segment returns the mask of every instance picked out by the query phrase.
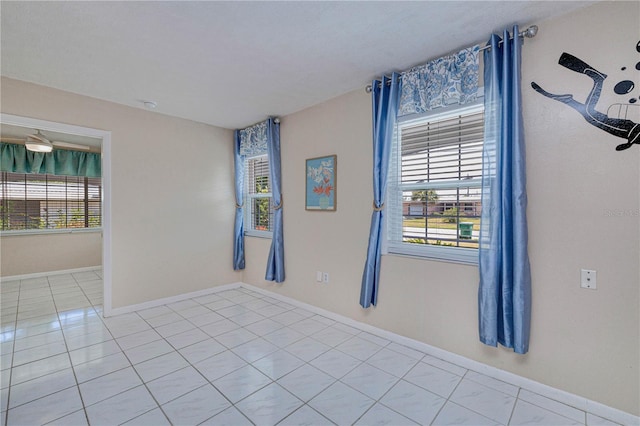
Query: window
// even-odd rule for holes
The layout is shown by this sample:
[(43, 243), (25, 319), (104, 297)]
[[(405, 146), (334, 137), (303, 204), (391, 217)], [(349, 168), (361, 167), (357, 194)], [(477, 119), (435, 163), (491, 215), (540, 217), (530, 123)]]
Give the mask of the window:
[(102, 187), (101, 178), (95, 178), (0, 172), (0, 231), (14, 231), (56, 229), (101, 228), (102, 194)]
[(265, 155), (246, 159), (245, 179), (246, 189), (245, 209), (246, 219), (245, 234), (257, 236), (269, 236), (272, 230), (273, 216), (273, 208), (269, 174), (269, 165), (268, 156)]
[(482, 154), (484, 134), (484, 114), (482, 105), (474, 105), (405, 121), (398, 124), (392, 150), (388, 194), (389, 210), (387, 252), (416, 255), (446, 260), (477, 263), (478, 237), (482, 207), (481, 198)]

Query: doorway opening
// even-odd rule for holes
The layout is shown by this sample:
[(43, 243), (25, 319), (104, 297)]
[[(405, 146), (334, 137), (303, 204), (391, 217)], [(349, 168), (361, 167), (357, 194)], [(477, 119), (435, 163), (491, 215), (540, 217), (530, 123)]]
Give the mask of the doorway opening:
[[(101, 166), (101, 180), (90, 185), (88, 180), (75, 184), (79, 188), (84, 188), (87, 199), (83, 201), (85, 209), (77, 208), (85, 213), (83, 218), (68, 217), (74, 215), (75, 210), (57, 209), (61, 214), (50, 213), (51, 208), (47, 207), (42, 210), (39, 206), (37, 214), (41, 216), (45, 211), (45, 222), (39, 216), (37, 226), (30, 222), (22, 231), (10, 231), (6, 234), (13, 238), (22, 238), (23, 246), (26, 238), (38, 237), (38, 242), (33, 249), (58, 250), (60, 246), (48, 244), (42, 238), (51, 235), (57, 236), (59, 242), (66, 234), (72, 234), (87, 233), (88, 238), (82, 238), (83, 244), (100, 245), (103, 282), (103, 316), (111, 316), (112, 306), (111, 286), (112, 282), (111, 233), (111, 159), (111, 132), (102, 130), (8, 114), (0, 114), (0, 135), (3, 141), (19, 144), (33, 134), (39, 132), (52, 142), (54, 149), (64, 149), (79, 150), (99, 153)], [(45, 275), (56, 270), (44, 271), (34, 269), (30, 275)], [(54, 205), (62, 202), (52, 195), (50, 203)], [(54, 266), (55, 260), (47, 267), (59, 270), (67, 268)], [(101, 234), (100, 240), (89, 235), (97, 231)], [(66, 225), (55, 230), (63, 219)], [(97, 219), (100, 221), (100, 228), (95, 227)], [(91, 186), (93, 191), (90, 196), (87, 192)], [(93, 214), (88, 214), (93, 207)], [(89, 249), (97, 250), (96, 246)], [(37, 184), (38, 190), (42, 184)], [(84, 221), (86, 227), (81, 226)]]

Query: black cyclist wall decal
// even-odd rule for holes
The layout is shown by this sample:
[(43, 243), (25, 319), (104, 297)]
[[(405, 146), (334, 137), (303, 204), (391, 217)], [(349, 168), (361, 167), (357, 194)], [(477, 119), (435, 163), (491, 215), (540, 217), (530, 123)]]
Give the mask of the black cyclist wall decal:
[[(532, 88), (541, 94), (549, 98), (565, 104), (582, 114), (586, 121), (596, 127), (610, 134), (627, 140), (628, 141), (615, 147), (617, 151), (626, 150), (634, 144), (640, 144), (640, 124), (628, 118), (630, 108), (640, 108), (640, 103), (636, 104), (640, 97), (631, 97), (627, 103), (619, 103), (611, 105), (608, 109), (606, 114), (596, 110), (596, 106), (600, 97), (604, 81), (608, 76), (597, 70), (580, 59), (566, 52), (560, 56), (558, 64), (574, 71), (585, 75), (593, 79), (593, 86), (584, 104), (575, 100), (572, 94), (555, 94), (547, 92), (535, 82), (531, 83)], [(633, 81), (628, 79), (619, 81), (612, 90), (618, 95), (626, 95), (632, 92), (635, 86)], [(640, 61), (635, 64), (635, 70), (640, 71)], [(635, 48), (640, 54), (640, 41)], [(621, 71), (626, 71), (628, 67), (622, 67)]]

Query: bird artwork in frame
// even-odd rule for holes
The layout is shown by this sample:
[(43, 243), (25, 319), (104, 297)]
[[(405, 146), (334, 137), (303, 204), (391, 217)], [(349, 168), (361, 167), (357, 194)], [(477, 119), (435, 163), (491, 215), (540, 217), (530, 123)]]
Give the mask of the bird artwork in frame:
[(305, 170), (306, 184), (305, 209), (311, 211), (336, 211), (337, 198), (336, 197), (336, 177), (337, 155), (331, 155), (329, 156), (319, 157), (306, 160)]

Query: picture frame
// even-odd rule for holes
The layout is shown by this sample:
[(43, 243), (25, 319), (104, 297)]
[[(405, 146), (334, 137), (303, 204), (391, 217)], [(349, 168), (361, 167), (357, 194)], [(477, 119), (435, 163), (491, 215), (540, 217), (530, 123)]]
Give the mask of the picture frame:
[(337, 186), (337, 155), (326, 156), (307, 159), (305, 163), (305, 181), (306, 185), (305, 204), (305, 210), (310, 211), (336, 211), (337, 205), (337, 198), (336, 194)]

